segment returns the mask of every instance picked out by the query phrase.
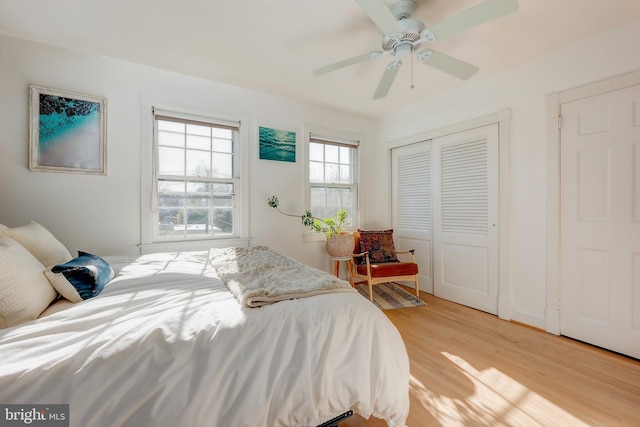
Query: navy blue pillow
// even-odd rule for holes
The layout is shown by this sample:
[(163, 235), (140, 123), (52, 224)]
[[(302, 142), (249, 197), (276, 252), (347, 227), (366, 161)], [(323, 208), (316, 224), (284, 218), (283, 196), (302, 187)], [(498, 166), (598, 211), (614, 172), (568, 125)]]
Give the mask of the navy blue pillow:
[(103, 259), (95, 255), (79, 251), (79, 256), (63, 264), (55, 265), (48, 271), (45, 274), (53, 286), (62, 296), (71, 301), (76, 302), (94, 297), (99, 294), (107, 283), (112, 280), (114, 276), (114, 272), (111, 266)]

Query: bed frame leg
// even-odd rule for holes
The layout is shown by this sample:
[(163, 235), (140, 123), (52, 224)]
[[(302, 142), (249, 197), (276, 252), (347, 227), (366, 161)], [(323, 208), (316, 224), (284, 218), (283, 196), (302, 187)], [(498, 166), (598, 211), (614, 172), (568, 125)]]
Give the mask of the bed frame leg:
[(316, 427), (337, 427), (339, 422), (340, 422), (352, 416), (354, 411), (350, 410), (346, 412), (322, 424)]

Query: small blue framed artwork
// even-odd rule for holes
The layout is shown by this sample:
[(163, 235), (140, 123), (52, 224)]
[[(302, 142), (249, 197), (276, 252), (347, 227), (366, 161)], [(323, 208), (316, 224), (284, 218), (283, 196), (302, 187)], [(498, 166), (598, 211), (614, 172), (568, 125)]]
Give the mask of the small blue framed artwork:
[(56, 90), (30, 85), (30, 122), (29, 169), (35, 171), (45, 171), (95, 174), (106, 175), (106, 98)]
[(284, 130), (262, 126), (258, 126), (259, 152), (259, 159), (287, 162), (296, 162), (296, 131)]

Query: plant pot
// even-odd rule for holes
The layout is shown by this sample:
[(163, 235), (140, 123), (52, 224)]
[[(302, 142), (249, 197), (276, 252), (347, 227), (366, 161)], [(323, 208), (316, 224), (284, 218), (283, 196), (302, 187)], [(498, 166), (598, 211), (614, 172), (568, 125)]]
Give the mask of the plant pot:
[(329, 255), (333, 257), (348, 257), (352, 255), (354, 248), (354, 237), (353, 233), (342, 233), (338, 234), (334, 234), (327, 238), (326, 243), (326, 250)]

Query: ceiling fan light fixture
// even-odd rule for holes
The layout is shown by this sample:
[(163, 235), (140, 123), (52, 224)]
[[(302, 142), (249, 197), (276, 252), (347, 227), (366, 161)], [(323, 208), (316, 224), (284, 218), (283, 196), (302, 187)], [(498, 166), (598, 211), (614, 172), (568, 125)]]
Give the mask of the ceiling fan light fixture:
[(412, 54), (413, 48), (412, 44), (407, 42), (402, 42), (396, 46), (394, 50), (395, 54), (396, 57), (400, 59), (404, 59), (408, 58)]

